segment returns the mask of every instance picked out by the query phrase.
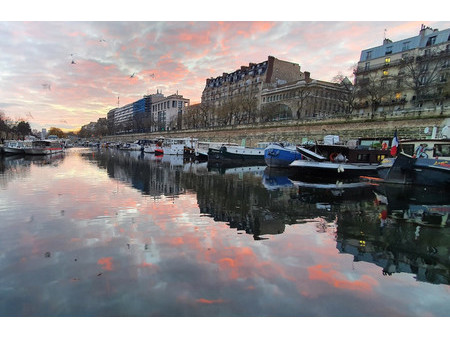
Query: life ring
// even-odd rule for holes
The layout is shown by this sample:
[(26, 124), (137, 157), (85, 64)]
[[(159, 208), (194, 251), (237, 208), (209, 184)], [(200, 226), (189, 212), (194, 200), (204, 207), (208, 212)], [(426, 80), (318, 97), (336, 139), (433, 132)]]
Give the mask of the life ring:
[(334, 162), (335, 158), (339, 155), (336, 153), (331, 153), (329, 157), (330, 161), (333, 162)]

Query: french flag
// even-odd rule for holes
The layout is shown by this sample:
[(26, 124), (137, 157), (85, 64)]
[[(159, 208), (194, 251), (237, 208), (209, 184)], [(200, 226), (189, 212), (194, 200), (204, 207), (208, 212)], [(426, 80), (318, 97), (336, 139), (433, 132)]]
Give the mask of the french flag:
[(391, 156), (396, 156), (397, 152), (397, 149), (399, 144), (397, 136), (397, 130), (395, 130), (394, 137), (392, 141), (391, 150)]

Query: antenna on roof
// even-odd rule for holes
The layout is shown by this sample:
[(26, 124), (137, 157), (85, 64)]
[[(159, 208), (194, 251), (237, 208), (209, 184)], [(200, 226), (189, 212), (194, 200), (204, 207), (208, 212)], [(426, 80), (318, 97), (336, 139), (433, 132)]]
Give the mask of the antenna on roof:
[(120, 100), (118, 95), (118, 98), (117, 102), (118, 108), (120, 104)]

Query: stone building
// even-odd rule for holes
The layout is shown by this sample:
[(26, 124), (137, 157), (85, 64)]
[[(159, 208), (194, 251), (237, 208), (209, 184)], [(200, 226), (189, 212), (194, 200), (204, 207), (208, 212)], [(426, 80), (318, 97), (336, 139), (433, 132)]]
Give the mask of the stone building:
[(300, 70), (300, 66), (296, 63), (280, 60), (270, 55), (267, 60), (259, 63), (251, 63), (247, 66), (243, 66), (231, 73), (225, 73), (215, 78), (210, 78), (206, 80), (206, 84), (202, 94), (201, 103), (208, 104), (213, 107), (218, 107), (230, 100), (239, 96), (250, 95), (257, 98), (257, 102), (260, 103), (260, 94), (265, 85), (272, 84), (281, 84), (302, 79), (303, 74)]
[(283, 84), (278, 84), (263, 89), (261, 93), (261, 119), (266, 120), (299, 119), (316, 119), (342, 116), (348, 113), (348, 96), (352, 86), (350, 81), (346, 78), (340, 83), (335, 83), (312, 79), (309, 72), (304, 72), (304, 79)]
[(156, 94), (144, 96), (144, 98), (148, 99), (148, 109), (150, 109), (152, 121), (151, 131), (160, 131), (182, 129), (182, 118), (190, 104), (190, 100), (185, 98), (177, 93), (166, 97), (161, 93), (157, 92)]
[(355, 88), (358, 100), (356, 112), (362, 115), (381, 114), (415, 110), (441, 110), (448, 109), (450, 96), (449, 85), (450, 28), (441, 31), (422, 25), (418, 35), (395, 42), (385, 38), (382, 45), (362, 50), (355, 74)]

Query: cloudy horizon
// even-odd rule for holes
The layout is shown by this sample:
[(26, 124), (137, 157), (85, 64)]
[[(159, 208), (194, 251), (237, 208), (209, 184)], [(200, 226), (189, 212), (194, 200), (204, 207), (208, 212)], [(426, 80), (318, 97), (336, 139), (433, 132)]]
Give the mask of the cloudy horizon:
[(279, 59), (299, 64), (303, 72), (308, 71), (314, 79), (329, 81), (339, 73), (351, 78), (353, 66), (358, 62), (361, 50), (382, 44), (384, 36), (394, 41), (418, 35), (421, 23), (441, 30), (449, 28), (449, 21), (320, 21), (316, 22), (300, 21), (92, 21), (1, 21), (0, 26), (0, 66), (2, 73), (0, 80), (0, 110), (9, 118), (27, 120), (33, 129), (56, 127), (65, 130), (75, 130), (106, 115), (110, 109), (136, 101), (144, 96), (159, 91), (167, 96), (177, 92), (190, 100), (191, 104), (199, 103), (207, 78), (220, 76), (223, 72), (230, 73), (244, 65), (266, 61), (269, 55)]

